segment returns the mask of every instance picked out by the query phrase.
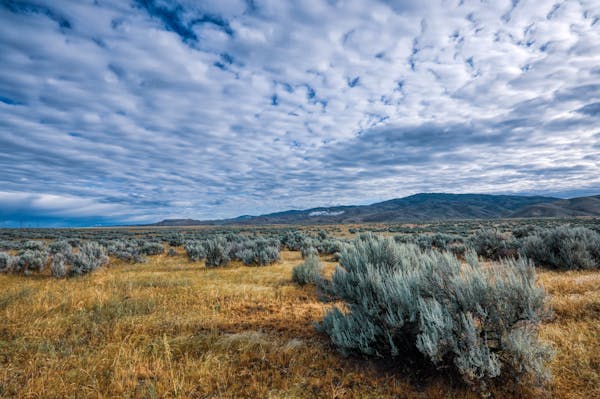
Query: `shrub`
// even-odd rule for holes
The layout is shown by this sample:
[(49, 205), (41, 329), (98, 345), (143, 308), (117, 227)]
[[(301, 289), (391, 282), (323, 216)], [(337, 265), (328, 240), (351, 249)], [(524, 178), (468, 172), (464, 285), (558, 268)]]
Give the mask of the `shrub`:
[(539, 228), (533, 225), (527, 225), (523, 226), (519, 226), (513, 229), (512, 232), (513, 236), (518, 239), (524, 238), (533, 234), (537, 231), (539, 230)]
[(108, 258), (104, 247), (95, 242), (86, 242), (80, 246), (79, 251), (72, 256), (71, 263), (72, 263), (69, 275), (73, 276), (86, 274), (94, 271), (99, 267), (107, 263), (108, 263)]
[(21, 251), (16, 260), (13, 270), (18, 272), (22, 272), (27, 274), (34, 271), (39, 272), (43, 271), (46, 265), (48, 259), (47, 252), (40, 250), (35, 250), (28, 249)]
[(155, 242), (143, 242), (142, 246), (141, 247), (141, 253), (151, 256), (152, 255), (157, 255), (161, 254), (165, 252), (165, 248), (162, 244)]
[(431, 236), (427, 235), (418, 235), (415, 239), (415, 244), (422, 250), (429, 250), (433, 248), (433, 245)]
[(12, 256), (4, 252), (0, 252), (0, 272), (6, 273), (12, 271), (15, 263), (15, 257)]
[(110, 254), (121, 260), (130, 263), (143, 263), (147, 262), (147, 258), (144, 255), (139, 248), (132, 247), (128, 247), (123, 250), (119, 250)]
[(323, 267), (321, 262), (317, 255), (309, 255), (303, 263), (294, 267), (292, 271), (292, 280), (298, 284), (302, 286), (307, 285), (305, 284), (315, 283), (319, 280), (321, 271)]
[(280, 259), (280, 254), (279, 247), (273, 246), (262, 246), (256, 248), (253, 252), (252, 256), (249, 262), (247, 258), (244, 262), (247, 265), (253, 265), (262, 266), (276, 262)]
[(206, 267), (211, 267), (224, 266), (228, 264), (230, 260), (229, 254), (229, 250), (227, 241), (222, 237), (218, 237), (206, 240), (204, 243), (204, 249), (206, 256)]
[(170, 247), (168, 253), (166, 254), (170, 257), (173, 257), (177, 255), (177, 254), (176, 250), (172, 247)]
[(294, 251), (299, 251), (305, 244), (307, 238), (302, 232), (298, 231), (287, 231), (281, 240), (281, 244), (288, 248), (289, 250)]
[(81, 239), (77, 238), (70, 238), (69, 237), (68, 242), (73, 248), (78, 248), (81, 244), (82, 243)]
[(594, 231), (584, 227), (580, 227), (560, 226), (555, 228), (538, 230), (537, 232), (524, 238), (520, 250), (521, 255), (530, 259), (536, 264), (557, 269), (585, 269), (600, 268), (600, 234)]
[(109, 255), (126, 262), (133, 263), (143, 263), (147, 261), (146, 257), (143, 250), (145, 243), (144, 241), (140, 242), (133, 240), (113, 240), (108, 242), (106, 248)]
[(184, 235), (180, 233), (174, 233), (167, 236), (166, 240), (170, 246), (179, 246), (184, 245)]
[(54, 277), (60, 278), (64, 278), (67, 274), (67, 269), (65, 263), (67, 258), (60, 251), (52, 256), (52, 261), (50, 266), (51, 272)]
[(236, 242), (229, 243), (229, 257), (233, 259), (238, 259), (247, 265), (261, 266), (273, 263), (280, 259), (279, 240), (260, 238), (256, 239), (249, 239), (239, 240)]
[(44, 251), (46, 248), (46, 244), (42, 241), (30, 240), (25, 242), (24, 242), (21, 247), (23, 250), (40, 251)]
[(67, 240), (58, 240), (56, 241), (55, 241), (49, 245), (49, 253), (53, 255), (59, 253), (63, 254), (64, 255), (68, 255), (72, 253), (72, 248), (70, 244)]
[(318, 256), (318, 252), (317, 249), (312, 246), (304, 246), (301, 250), (301, 255), (303, 259), (310, 258), (308, 257), (314, 256)]
[(185, 245), (185, 250), (188, 257), (193, 261), (199, 261), (205, 258), (206, 254), (204, 245), (199, 241), (188, 241)]
[(478, 255), (493, 260), (497, 260), (517, 255), (517, 251), (518, 243), (505, 234), (500, 233), (497, 229), (486, 228), (476, 231), (470, 238), (471, 245)]
[(459, 246), (464, 242), (462, 237), (444, 233), (439, 233), (434, 233), (431, 237), (431, 242), (432, 246), (439, 250), (444, 251), (452, 250), (451, 249), (452, 246)]
[(316, 243), (316, 248), (319, 254), (334, 254), (341, 251), (344, 244), (345, 243), (337, 239), (327, 238)]
[(465, 256), (465, 254), (467, 250), (464, 244), (456, 242), (449, 244), (448, 251), (450, 252), (456, 256), (461, 257)]
[(105, 243), (108, 254), (126, 262), (133, 263), (142, 263), (148, 261), (144, 254), (143, 249), (145, 242), (138, 242), (134, 240), (112, 240)]
[(534, 267), (523, 259), (509, 259), (490, 267), (481, 267), (474, 252), (467, 253), (467, 264), (463, 265), (451, 253), (434, 251), (424, 252), (414, 245), (395, 243), (392, 239), (372, 237), (354, 241), (354, 246), (345, 249), (331, 281), (323, 280), (318, 285), (328, 298), (345, 302), (343, 310), (335, 307), (327, 313), (318, 328), (329, 335), (335, 345), (346, 355), (354, 353), (396, 359), (409, 358), (424, 366), (452, 370), (460, 375), (466, 383), (485, 391), (489, 383), (510, 379), (517, 381), (531, 377), (539, 383), (545, 379), (544, 361), (549, 358), (549, 348), (537, 342), (536, 327), (546, 311), (544, 290), (535, 283)]

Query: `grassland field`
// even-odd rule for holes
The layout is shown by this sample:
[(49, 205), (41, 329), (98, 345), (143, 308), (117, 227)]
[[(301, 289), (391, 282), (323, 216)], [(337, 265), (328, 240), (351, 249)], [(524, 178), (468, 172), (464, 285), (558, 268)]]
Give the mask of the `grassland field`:
[[(477, 394), (447, 376), (437, 373), (426, 373), (376, 360), (342, 357), (326, 337), (313, 328), (330, 305), (321, 302), (313, 286), (300, 287), (291, 281), (291, 269), (302, 262), (300, 252), (283, 250), (279, 263), (264, 267), (247, 267), (237, 261), (224, 268), (204, 268), (202, 262), (191, 262), (179, 246), (176, 256), (158, 255), (141, 264), (130, 264), (117, 260), (89, 275), (61, 280), (44, 275), (24, 276), (0, 273), (0, 397), (5, 398), (478, 398)], [(600, 271), (553, 271), (538, 269), (538, 278), (549, 294), (554, 315), (541, 326), (540, 337), (554, 347), (555, 355), (549, 366), (553, 377), (546, 389), (536, 389), (503, 387), (493, 392), (493, 397), (600, 399)], [(331, 274), (336, 264), (329, 256), (323, 256), (324, 274)]]

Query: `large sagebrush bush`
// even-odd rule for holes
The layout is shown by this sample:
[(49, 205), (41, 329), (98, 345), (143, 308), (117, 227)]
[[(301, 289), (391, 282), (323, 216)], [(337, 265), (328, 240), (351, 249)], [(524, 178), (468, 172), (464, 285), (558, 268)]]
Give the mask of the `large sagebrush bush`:
[(109, 260), (104, 247), (96, 242), (90, 241), (91, 242), (86, 242), (80, 246), (79, 251), (71, 256), (71, 267), (69, 271), (69, 275), (74, 276), (87, 274), (94, 271), (101, 266), (106, 264)]
[(140, 246), (140, 250), (142, 254), (149, 255), (157, 255), (161, 254), (165, 252), (165, 248), (163, 244), (156, 242), (151, 242), (143, 241)]
[(21, 272), (27, 274), (34, 272), (39, 272), (43, 271), (47, 263), (48, 258), (48, 254), (44, 250), (32, 249), (26, 249), (21, 251), (20, 251), (13, 265), (13, 271), (17, 272)]
[(250, 252), (247, 252), (243, 260), (244, 264), (252, 266), (262, 266), (274, 263), (280, 259), (280, 252), (279, 247), (275, 246), (258, 246)]
[(246, 265), (253, 266), (264, 266), (275, 262), (280, 259), (280, 240), (263, 238), (257, 238), (255, 239), (244, 239), (229, 243), (229, 258), (240, 260)]
[(58, 252), (53, 255), (51, 260), (50, 269), (53, 276), (57, 278), (62, 278), (66, 277), (67, 273), (67, 268), (66, 266), (67, 258), (62, 252)]
[(345, 244), (346, 243), (338, 239), (330, 238), (326, 238), (320, 240), (315, 243), (315, 247), (319, 254), (323, 254), (332, 255), (336, 253), (340, 252)]
[(11, 256), (11, 255), (4, 252), (0, 252), (0, 272), (5, 273), (11, 272), (13, 269), (16, 260), (15, 257)]
[(539, 265), (557, 269), (593, 269), (600, 268), (600, 234), (593, 230), (583, 227), (560, 226), (555, 228), (545, 229), (539, 229), (534, 233), (525, 237), (522, 241), (520, 251), (521, 255), (530, 259), (535, 263)]
[[(117, 239), (115, 240), (110, 240), (103, 243), (109, 255), (113, 256), (116, 258), (129, 263), (143, 263), (147, 261), (144, 250), (145, 241), (141, 241), (124, 239)], [(161, 248), (164, 249), (161, 244)]]
[(184, 245), (184, 241), (185, 237), (182, 233), (170, 233), (165, 238), (167, 242), (170, 246), (179, 246)]
[(305, 261), (301, 264), (294, 267), (292, 271), (292, 281), (293, 281), (302, 286), (307, 284), (316, 283), (320, 278), (321, 273), (323, 266), (318, 256), (313, 253), (305, 258)]
[(64, 255), (65, 256), (69, 256), (72, 252), (72, 247), (68, 241), (63, 239), (62, 240), (58, 240), (51, 243), (48, 248), (49, 249), (49, 253), (53, 255), (56, 254), (60, 253)]
[(299, 251), (303, 247), (304, 247), (306, 242), (309, 238), (305, 236), (302, 232), (295, 230), (297, 231), (289, 231), (285, 233), (281, 239), (281, 244), (287, 248), (292, 251)]
[(44, 242), (42, 241), (32, 240), (28, 240), (23, 243), (21, 247), (22, 250), (40, 251), (44, 251), (46, 250), (46, 246)]
[(184, 246), (186, 253), (190, 260), (195, 261), (199, 261), (205, 258), (206, 254), (205, 248), (201, 241), (187, 241)]
[(221, 236), (206, 240), (203, 244), (206, 258), (205, 263), (206, 267), (211, 267), (226, 266), (230, 261), (228, 244), (227, 240)]
[(359, 354), (408, 361), (426, 367), (430, 366), (459, 374), (466, 383), (484, 391), (494, 382), (509, 380), (520, 382), (530, 379), (540, 382), (546, 377), (544, 363), (549, 357), (549, 348), (538, 341), (535, 327), (547, 313), (544, 289), (535, 282), (534, 268), (524, 259), (503, 261), (492, 266), (481, 266), (475, 253), (467, 253), (467, 264), (462, 264), (451, 252), (423, 251), (411, 244), (398, 244), (391, 239), (371, 236), (360, 238), (342, 252), (340, 262), (331, 280), (321, 280), (318, 285), (328, 298), (345, 303), (342, 308), (332, 307), (317, 328), (329, 335), (332, 341), (344, 355)]

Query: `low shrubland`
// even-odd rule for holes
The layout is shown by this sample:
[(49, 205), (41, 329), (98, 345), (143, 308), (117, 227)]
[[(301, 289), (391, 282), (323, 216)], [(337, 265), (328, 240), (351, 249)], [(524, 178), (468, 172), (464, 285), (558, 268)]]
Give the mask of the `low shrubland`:
[[(360, 235), (360, 243), (348, 243), (348, 229), (326, 226), (163, 229), (0, 230), (0, 270), (0, 310), (5, 310), (4, 338), (5, 367), (0, 376), (0, 396), (92, 397), (152, 396), (161, 397), (381, 397), (476, 398), (470, 386), (496, 397), (598, 397), (600, 378), (597, 372), (599, 290), (595, 247), (599, 224), (592, 220), (574, 220), (569, 228), (559, 221), (504, 221), (500, 220), (402, 225), (364, 225), (351, 228)], [(551, 342), (556, 353), (548, 365), (554, 377), (544, 391), (532, 382), (543, 382), (549, 352), (544, 342)], [(548, 320), (543, 291), (536, 283), (536, 275), (552, 295), (553, 317)], [(473, 236), (483, 236), (480, 257), (478, 261), (470, 248)], [(403, 243), (370, 236), (369, 231), (379, 231)], [(87, 274), (55, 283), (45, 277), (73, 277)], [(89, 273), (105, 265), (109, 256), (111, 266), (98, 273)], [(190, 261), (208, 259), (209, 267)], [(249, 269), (240, 265), (273, 265)], [(528, 259), (541, 269), (535, 274)]]
[(38, 274), (44, 271), (49, 263), (51, 275), (58, 278), (87, 274), (108, 263), (108, 258), (105, 247), (95, 242), (91, 241), (85, 242), (79, 246), (78, 250), (74, 252), (71, 246), (68, 242), (60, 240), (52, 243), (48, 246), (40, 242), (30, 241), (24, 244), (15, 256), (2, 252), (0, 255), (0, 272), (29, 275), (34, 273)]
[(121, 260), (131, 263), (142, 263), (147, 261), (147, 256), (157, 255), (165, 252), (165, 248), (164, 245), (158, 242), (135, 239), (119, 239), (115, 240), (108, 240), (101, 242), (106, 248), (109, 255)]
[(185, 244), (185, 249), (188, 256), (192, 261), (198, 261), (204, 259), (207, 267), (226, 266), (232, 260), (238, 260), (249, 266), (262, 266), (274, 263), (279, 260), (280, 248), (279, 240), (259, 237), (257, 238), (250, 238), (232, 235), (227, 236), (217, 236), (201, 241), (190, 241)]

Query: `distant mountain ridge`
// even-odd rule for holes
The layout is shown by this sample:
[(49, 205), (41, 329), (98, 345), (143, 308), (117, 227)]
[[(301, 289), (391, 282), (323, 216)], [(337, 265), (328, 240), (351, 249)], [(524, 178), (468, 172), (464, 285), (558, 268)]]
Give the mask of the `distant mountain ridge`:
[(302, 210), (291, 210), (256, 216), (246, 215), (231, 219), (201, 221), (192, 219), (167, 219), (151, 225), (156, 226), (232, 225), (303, 224), (336, 223), (401, 222), (429, 221), (455, 219), (479, 219), (576, 216), (600, 216), (600, 195), (596, 196), (562, 199), (552, 197), (534, 196), (475, 194), (422, 193), (368, 205), (321, 207)]
[(569, 199), (559, 200), (555, 202), (535, 204), (523, 208), (513, 213), (512, 217), (557, 217), (580, 216), (600, 216), (600, 195), (594, 196), (580, 197)]

